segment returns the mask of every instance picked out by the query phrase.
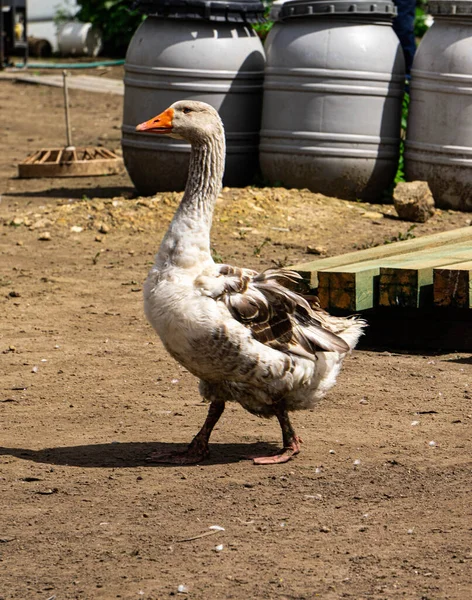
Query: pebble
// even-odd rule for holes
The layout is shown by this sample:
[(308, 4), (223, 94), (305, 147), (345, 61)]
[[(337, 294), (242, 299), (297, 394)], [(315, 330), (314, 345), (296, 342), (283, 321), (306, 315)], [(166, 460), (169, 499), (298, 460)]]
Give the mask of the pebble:
[(224, 545), (222, 544), (218, 544), (220, 545), (215, 546), (214, 550), (215, 552), (219, 552), (223, 551), (224, 547)]
[(418, 426), (420, 423), (421, 422), (416, 420), (411, 422), (411, 426)]
[(438, 444), (434, 441), (430, 441), (429, 444), (430, 447), (436, 447), (437, 445)]
[(321, 246), (307, 246), (306, 248), (306, 252), (307, 254), (320, 255), (324, 254), (328, 251), (325, 247)]
[(331, 449), (330, 451), (329, 449), (329, 454), (336, 454), (335, 450)]
[(33, 367), (31, 372), (33, 373), (37, 373), (38, 371), (38, 366), (35, 366)]
[(357, 466), (361, 464), (361, 460), (359, 459), (355, 459), (353, 463), (356, 467)]
[(83, 231), (83, 227), (79, 226), (71, 226), (70, 229), (71, 232), (75, 233), (79, 233)]
[(99, 232), (105, 234), (109, 233), (110, 229), (111, 228), (107, 225), (103, 223), (99, 225)]
[(329, 527), (325, 526), (321, 526), (319, 530), (324, 533), (329, 533), (331, 531)]
[(41, 241), (49, 241), (51, 240), (51, 236), (50, 232), (47, 231), (42, 233), (38, 236), (38, 240)]
[(184, 593), (182, 594), (188, 593), (188, 587), (186, 585), (180, 584), (177, 589), (178, 593)]

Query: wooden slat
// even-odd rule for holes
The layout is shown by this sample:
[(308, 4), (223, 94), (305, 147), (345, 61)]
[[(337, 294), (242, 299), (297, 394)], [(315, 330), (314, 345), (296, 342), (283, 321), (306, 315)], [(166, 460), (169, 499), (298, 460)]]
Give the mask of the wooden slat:
[(40, 164), (45, 163), (50, 156), (51, 155), (51, 151), (49, 150), (48, 149), (38, 161), (37, 160), (38, 164)]
[(441, 252), (432, 253), (427, 257), (409, 264), (388, 266), (380, 268), (379, 287), (379, 306), (390, 307), (401, 307), (418, 308), (433, 304), (433, 271), (435, 267), (439, 267), (472, 259), (472, 248), (468, 247), (455, 250), (451, 247), (444, 247)]
[(336, 309), (346, 310), (351, 312), (355, 312), (369, 309), (377, 304), (376, 293), (377, 288), (376, 281), (379, 275), (380, 269), (379, 267), (368, 269), (335, 272), (327, 272), (321, 271), (319, 274), (319, 285), (317, 294), (322, 307), (329, 310)]
[[(430, 268), (429, 276), (431, 280), (428, 284), (428, 273), (422, 273), (419, 280), (410, 277), (409, 283), (412, 287), (412, 293), (418, 296), (416, 301), (406, 305), (418, 305), (419, 297), (418, 284), (420, 289), (426, 285), (432, 285), (432, 267), (455, 262), (460, 262), (472, 257), (472, 249), (470, 243), (465, 242), (404, 254), (342, 266), (318, 272), (319, 283), (317, 293), (322, 307), (328, 309), (336, 309), (350, 311), (359, 311), (375, 307), (378, 303), (381, 273), (385, 275), (384, 293), (391, 294), (392, 299), (388, 305), (385, 299), (382, 305), (399, 306), (399, 291), (394, 288), (386, 292), (399, 274), (389, 276), (385, 268), (396, 270), (409, 269), (415, 271)], [(401, 297), (403, 301), (407, 284), (400, 278), (402, 293)], [(426, 266), (423, 261), (430, 261)]]
[(318, 273), (323, 270), (332, 269), (344, 265), (349, 265), (365, 261), (389, 257), (396, 255), (409, 253), (430, 248), (439, 247), (444, 245), (463, 241), (472, 240), (472, 227), (466, 227), (421, 237), (417, 238), (344, 254), (333, 257), (318, 260), (307, 263), (302, 263), (289, 267), (300, 273), (310, 288), (318, 288)]
[(460, 308), (472, 308), (472, 261), (462, 262), (440, 267), (434, 269), (433, 276), (433, 288), (434, 304), (439, 307)]
[(36, 161), (39, 157), (41, 155), (41, 151), (37, 151), (35, 152), (24, 160), (23, 163), (24, 164), (28, 164), (36, 162)]

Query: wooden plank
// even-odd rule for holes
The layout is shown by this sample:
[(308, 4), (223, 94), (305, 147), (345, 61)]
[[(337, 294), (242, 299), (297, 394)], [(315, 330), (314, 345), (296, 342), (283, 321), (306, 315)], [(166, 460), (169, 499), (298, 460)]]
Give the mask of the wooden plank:
[(388, 307), (401, 307), (418, 308), (433, 304), (433, 271), (435, 267), (439, 267), (453, 263), (472, 259), (472, 248), (468, 247), (455, 250), (451, 247), (447, 247), (442, 250), (423, 259), (402, 265), (401, 264), (388, 266), (380, 268), (379, 287), (379, 306)]
[[(351, 311), (367, 310), (376, 306), (379, 298), (380, 275), (383, 268), (416, 270), (420, 268), (426, 268), (423, 261), (429, 261), (430, 275), (432, 286), (432, 267), (455, 262), (460, 262), (472, 257), (472, 249), (470, 243), (466, 242), (422, 250), (415, 253), (410, 253), (374, 260), (356, 263), (318, 272), (319, 283), (317, 293), (322, 307), (330, 310), (337, 309)], [(425, 287), (427, 281), (420, 278), (419, 282), (415, 280), (410, 285)], [(406, 285), (402, 281), (404, 290)]]
[(460, 308), (472, 309), (472, 261), (466, 261), (466, 262), (447, 265), (434, 269), (433, 276), (433, 291), (434, 305), (439, 307)]
[(430, 248), (439, 247), (447, 244), (464, 241), (472, 240), (472, 227), (465, 227), (448, 231), (399, 242), (397, 242), (363, 250), (352, 252), (307, 263), (300, 263), (295, 265), (290, 268), (300, 273), (304, 279), (308, 287), (313, 289), (318, 287), (318, 273), (322, 270), (332, 269), (344, 265), (348, 265), (365, 261), (389, 257), (396, 255), (409, 253)]
[(322, 307), (328, 310), (339, 309), (354, 312), (370, 309), (377, 304), (376, 293), (377, 287), (377, 281), (380, 271), (379, 267), (368, 269), (336, 272), (336, 271), (325, 272), (323, 271), (319, 272), (319, 285), (317, 294)]

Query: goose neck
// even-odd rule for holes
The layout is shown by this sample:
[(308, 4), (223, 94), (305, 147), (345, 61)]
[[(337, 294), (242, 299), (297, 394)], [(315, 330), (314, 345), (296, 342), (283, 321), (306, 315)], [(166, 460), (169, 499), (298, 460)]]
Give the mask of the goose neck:
[(192, 145), (187, 183), (181, 202), (167, 233), (161, 245), (157, 262), (160, 267), (174, 266), (184, 268), (193, 268), (196, 263), (200, 264), (211, 260), (210, 239), (210, 231), (215, 203), (221, 189), (225, 155), (224, 134), (209, 139), (202, 143)]

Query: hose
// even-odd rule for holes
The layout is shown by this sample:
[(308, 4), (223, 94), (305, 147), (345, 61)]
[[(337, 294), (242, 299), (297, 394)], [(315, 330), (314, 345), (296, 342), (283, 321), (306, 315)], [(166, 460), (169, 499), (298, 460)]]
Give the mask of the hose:
[(84, 63), (38, 63), (34, 62), (20, 63), (16, 63), (14, 67), (19, 68), (44, 69), (80, 69), (101, 67), (121, 65), (125, 63), (125, 59), (117, 59), (115, 60), (109, 60)]

